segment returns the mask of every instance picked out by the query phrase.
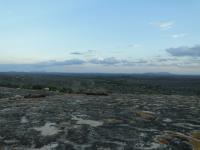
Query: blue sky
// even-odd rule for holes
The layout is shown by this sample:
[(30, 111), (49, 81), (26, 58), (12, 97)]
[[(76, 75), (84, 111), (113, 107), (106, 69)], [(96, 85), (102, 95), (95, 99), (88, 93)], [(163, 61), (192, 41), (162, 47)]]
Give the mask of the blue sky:
[(184, 74), (200, 74), (200, 20), (199, 16), (200, 12), (200, 0), (169, 0), (165, 1), (161, 0), (86, 0), (36, 0), (32, 1), (22, 0), (0, 0), (0, 71), (42, 71), (75, 72), (103, 72), (126, 73), (161, 72), (168, 72)]

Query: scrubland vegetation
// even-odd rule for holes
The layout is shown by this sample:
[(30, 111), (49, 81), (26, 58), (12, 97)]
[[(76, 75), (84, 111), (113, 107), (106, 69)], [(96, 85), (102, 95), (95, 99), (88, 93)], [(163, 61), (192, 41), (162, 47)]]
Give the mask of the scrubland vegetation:
[(51, 91), (57, 91), (65, 93), (79, 93), (84, 94), (84, 93), (88, 94), (93, 93), (106, 94), (113, 93), (136, 94), (165, 94), (169, 95), (173, 94), (184, 95), (200, 95), (200, 76), (189, 76), (167, 75), (142, 75), (144, 74), (138, 75), (112, 74), (60, 74), (62, 73), (57, 74), (53, 73), (52, 74), (42, 73), (44, 74), (38, 73), (0, 73), (0, 86), (16, 88), (29, 89), (37, 89), (35, 90), (47, 89)]

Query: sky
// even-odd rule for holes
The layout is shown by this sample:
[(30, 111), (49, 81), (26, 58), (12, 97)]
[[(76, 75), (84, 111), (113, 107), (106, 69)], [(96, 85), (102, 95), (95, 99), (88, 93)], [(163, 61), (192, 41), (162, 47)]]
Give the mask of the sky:
[(30, 1), (24, 0), (0, 0), (0, 71), (29, 71), (54, 72), (107, 73), (134, 73), (157, 72), (167, 72), (179, 74), (200, 74), (200, 0), (168, 0), (166, 1), (160, 0), (98, 0), (39, 0)]

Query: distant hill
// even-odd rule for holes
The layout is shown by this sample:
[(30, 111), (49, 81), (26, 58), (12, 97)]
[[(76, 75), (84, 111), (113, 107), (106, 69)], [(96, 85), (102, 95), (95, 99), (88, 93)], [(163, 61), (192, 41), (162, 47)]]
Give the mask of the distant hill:
[(144, 73), (143, 75), (157, 76), (170, 76), (175, 75), (168, 72), (156, 72), (154, 73)]

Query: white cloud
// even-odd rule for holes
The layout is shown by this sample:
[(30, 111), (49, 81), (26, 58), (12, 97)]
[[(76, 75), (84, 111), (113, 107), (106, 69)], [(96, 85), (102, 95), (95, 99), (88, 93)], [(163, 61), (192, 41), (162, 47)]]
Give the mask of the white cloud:
[(157, 27), (161, 30), (167, 30), (172, 28), (175, 24), (173, 21), (167, 21), (165, 22), (155, 22), (150, 24), (155, 25), (153, 26)]
[(134, 44), (129, 44), (128, 47), (133, 48), (139, 48), (143, 46), (142, 44), (136, 44), (138, 43)]
[(71, 52), (72, 55), (84, 55), (91, 54), (95, 52), (95, 50), (88, 50), (83, 52), (75, 51)]
[(175, 39), (184, 37), (188, 34), (182, 33), (178, 33), (180, 34), (174, 34), (173, 33), (172, 38), (176, 38)]

